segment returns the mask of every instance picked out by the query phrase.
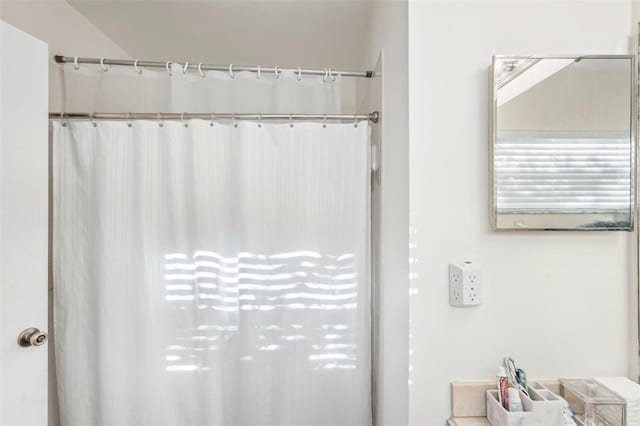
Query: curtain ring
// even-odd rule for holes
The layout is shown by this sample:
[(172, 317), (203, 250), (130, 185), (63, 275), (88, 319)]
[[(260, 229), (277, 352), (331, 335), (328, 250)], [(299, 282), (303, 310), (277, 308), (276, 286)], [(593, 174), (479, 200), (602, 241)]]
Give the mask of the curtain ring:
[(278, 66), (276, 66), (274, 67), (274, 71), (276, 78), (276, 79), (280, 79), (279, 78), (280, 71)]
[(100, 58), (100, 64), (102, 68), (102, 69), (104, 72), (108, 72), (109, 70), (110, 69), (106, 66), (105, 66), (104, 62), (105, 58)]
[(229, 74), (232, 79), (236, 78), (235, 77), (234, 73), (233, 72), (233, 64), (230, 64), (229, 67)]
[(328, 69), (326, 68), (324, 69), (325, 73), (323, 77), (323, 82), (326, 82), (328, 78)]
[(297, 80), (300, 81), (302, 77), (301, 76), (301, 69), (302, 68), (298, 67)]
[(258, 65), (257, 70), (257, 79), (260, 79), (261, 77), (261, 67), (262, 66)]
[(159, 127), (163, 127), (163, 121), (162, 123), (161, 113), (158, 112), (157, 114), (157, 118)]
[(258, 127), (261, 128), (262, 126), (261, 119), (262, 121), (262, 113), (259, 113), (258, 116)]
[(334, 83), (336, 79), (336, 78), (331, 68), (329, 68), (329, 76)]
[(60, 122), (62, 127), (66, 127), (67, 125), (65, 121), (64, 120), (64, 112), (61, 112), (60, 115)]
[(139, 60), (135, 60), (134, 63), (134, 68), (138, 74), (142, 74), (142, 70), (138, 67)]
[(199, 63), (198, 66), (198, 71), (203, 79), (204, 77), (205, 79), (206, 75), (202, 70), (202, 63)]
[(131, 114), (129, 111), (127, 114), (127, 125), (128, 127), (132, 127), (132, 124), (130, 118)]
[(291, 112), (289, 115), (290, 128), (293, 128), (294, 127), (293, 120), (293, 115)]
[(327, 118), (326, 113), (323, 117), (323, 128), (326, 128), (327, 126)]
[(358, 126), (357, 117), (358, 116), (354, 115), (354, 127), (357, 128)]
[(172, 74), (170, 66), (172, 63), (171, 61), (167, 61), (165, 65), (166, 70), (168, 73), (170, 77)]
[(188, 70), (189, 64), (188, 60), (187, 63), (186, 61), (183, 67), (183, 74), (186, 74)]
[(97, 125), (94, 120), (94, 113), (92, 112), (89, 114), (90, 122), (93, 126), (94, 128), (98, 126)]
[(73, 66), (75, 71), (79, 70), (79, 68), (78, 57), (76, 57), (78, 56), (74, 57)]
[(238, 123), (236, 121), (236, 113), (233, 113), (232, 116), (232, 122), (234, 127), (236, 128), (238, 127)]
[(214, 126), (215, 114), (213, 113), (211, 113), (210, 124), (211, 128), (212, 127)]

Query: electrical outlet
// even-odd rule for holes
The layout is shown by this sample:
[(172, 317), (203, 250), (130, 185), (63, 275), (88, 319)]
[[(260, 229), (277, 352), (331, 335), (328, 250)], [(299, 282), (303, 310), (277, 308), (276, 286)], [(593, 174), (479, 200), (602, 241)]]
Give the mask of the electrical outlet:
[(451, 306), (475, 306), (481, 304), (482, 274), (481, 265), (468, 261), (461, 264), (449, 264), (449, 302)]

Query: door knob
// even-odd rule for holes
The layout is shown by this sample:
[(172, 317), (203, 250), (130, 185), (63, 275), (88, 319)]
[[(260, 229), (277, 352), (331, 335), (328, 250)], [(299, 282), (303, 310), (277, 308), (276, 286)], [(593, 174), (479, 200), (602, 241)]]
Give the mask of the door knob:
[(22, 331), (18, 337), (18, 344), (23, 347), (36, 346), (40, 346), (44, 344), (48, 339), (47, 333), (43, 332), (36, 328), (28, 328)]

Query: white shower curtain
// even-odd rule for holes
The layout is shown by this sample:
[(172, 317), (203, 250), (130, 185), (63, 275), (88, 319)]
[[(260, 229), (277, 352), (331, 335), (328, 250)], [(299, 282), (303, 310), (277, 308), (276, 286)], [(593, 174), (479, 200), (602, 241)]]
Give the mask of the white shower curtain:
[(192, 119), (186, 123), (175, 121), (96, 122), (53, 122), (54, 222), (54, 312), (57, 378), (62, 426), (106, 425), (198, 425), (357, 426), (371, 424), (369, 196), (369, 123), (271, 123), (241, 122), (237, 125)]

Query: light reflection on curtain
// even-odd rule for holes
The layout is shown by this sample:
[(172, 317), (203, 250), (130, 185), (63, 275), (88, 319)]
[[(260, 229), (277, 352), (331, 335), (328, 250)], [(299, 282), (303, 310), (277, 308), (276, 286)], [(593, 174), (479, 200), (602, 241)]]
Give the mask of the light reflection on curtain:
[(61, 425), (370, 425), (370, 326), (368, 125), (299, 123), (241, 123), (234, 125), (192, 120), (186, 128), (181, 122), (134, 121), (129, 128), (125, 122), (73, 122), (64, 127), (54, 122), (54, 316)]

